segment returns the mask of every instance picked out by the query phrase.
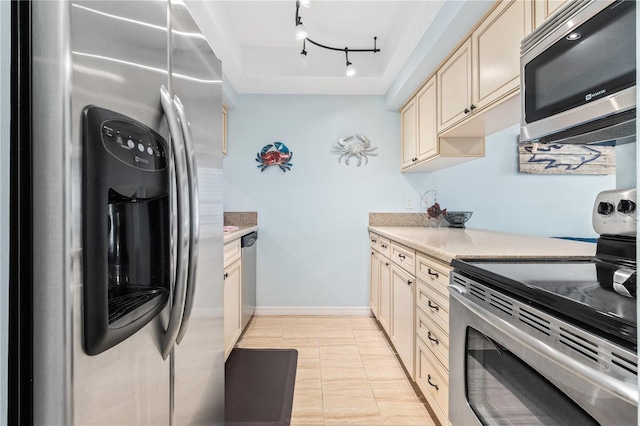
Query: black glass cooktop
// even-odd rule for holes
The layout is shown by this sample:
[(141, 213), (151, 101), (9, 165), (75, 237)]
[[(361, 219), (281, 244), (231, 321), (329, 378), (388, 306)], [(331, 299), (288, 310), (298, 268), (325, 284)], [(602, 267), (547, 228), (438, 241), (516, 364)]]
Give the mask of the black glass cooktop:
[(497, 261), (493, 260), (452, 260), (452, 266), (461, 273), (531, 304), (551, 314), (558, 316), (579, 327), (584, 327), (601, 336), (636, 351), (637, 341), (636, 332), (637, 328), (636, 299), (620, 295), (610, 288), (610, 277), (616, 267), (593, 259), (571, 260), (507, 260)]

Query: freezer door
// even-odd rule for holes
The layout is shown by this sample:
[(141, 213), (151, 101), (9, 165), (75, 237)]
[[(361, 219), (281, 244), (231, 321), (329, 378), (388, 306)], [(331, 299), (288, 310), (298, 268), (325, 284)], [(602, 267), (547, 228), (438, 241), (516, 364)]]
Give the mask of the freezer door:
[(187, 9), (182, 2), (171, 2), (171, 78), (170, 87), (185, 136), (186, 151), (194, 169), (191, 181), (194, 198), (191, 203), (194, 210), (194, 232), (185, 311), (178, 338), (173, 354), (174, 364), (173, 424), (224, 424), (223, 285), (222, 142), (221, 116), (222, 86), (221, 65)]
[[(139, 331), (119, 344), (95, 356), (86, 355), (83, 346), (83, 313), (82, 180), (81, 117), (86, 105), (95, 105), (130, 117), (151, 128), (168, 140), (168, 131), (160, 106), (160, 87), (168, 82), (167, 45), (167, 4), (163, 2), (75, 2), (33, 2), (33, 84), (34, 168), (33, 185), (34, 213), (33, 224), (34, 264), (34, 424), (130, 425), (168, 424), (170, 420), (170, 360), (164, 361), (159, 350), (168, 315), (169, 306)], [(107, 227), (108, 211), (103, 222)]]

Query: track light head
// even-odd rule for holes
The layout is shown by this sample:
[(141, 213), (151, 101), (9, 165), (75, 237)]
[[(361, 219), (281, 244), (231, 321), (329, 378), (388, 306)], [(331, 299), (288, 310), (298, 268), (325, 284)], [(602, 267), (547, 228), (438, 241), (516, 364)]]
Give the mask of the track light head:
[(346, 71), (346, 76), (348, 77), (352, 77), (356, 75), (357, 74), (357, 70), (356, 69), (351, 62), (347, 62)]
[(307, 32), (304, 26), (300, 20), (296, 26), (295, 37), (298, 40), (303, 40), (307, 38)]

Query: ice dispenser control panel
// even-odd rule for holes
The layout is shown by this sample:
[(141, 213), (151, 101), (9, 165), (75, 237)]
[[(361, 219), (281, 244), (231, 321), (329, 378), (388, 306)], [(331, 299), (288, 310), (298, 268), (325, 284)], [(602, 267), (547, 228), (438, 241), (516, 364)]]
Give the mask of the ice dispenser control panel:
[(167, 155), (164, 148), (154, 136), (138, 125), (127, 121), (114, 119), (103, 122), (101, 130), (102, 136), (102, 141), (106, 150), (120, 160), (134, 167), (146, 170), (160, 170), (167, 166)]

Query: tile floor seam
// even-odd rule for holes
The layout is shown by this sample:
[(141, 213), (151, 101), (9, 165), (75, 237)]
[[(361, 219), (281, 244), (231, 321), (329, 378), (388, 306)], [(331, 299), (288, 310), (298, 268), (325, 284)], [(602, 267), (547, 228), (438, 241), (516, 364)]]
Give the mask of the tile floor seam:
[[(296, 422), (295, 411), (292, 412), (292, 425), (311, 424), (321, 426), (338, 426), (343, 423), (333, 422), (327, 418), (327, 411), (325, 391), (330, 393), (327, 388), (330, 381), (334, 387), (336, 382), (340, 382), (339, 377), (333, 380), (328, 376), (336, 374), (335, 370), (328, 374), (323, 374), (323, 365), (328, 369), (333, 368), (339, 371), (340, 367), (335, 367), (335, 359), (350, 360), (349, 356), (345, 359), (337, 348), (346, 346), (338, 344), (332, 346), (332, 342), (353, 340), (358, 356), (358, 360), (363, 368), (368, 390), (373, 399), (374, 405), (377, 411), (376, 416), (381, 425), (391, 426), (393, 424), (386, 422), (383, 413), (385, 409), (390, 418), (394, 416), (392, 406), (399, 404), (413, 405), (415, 401), (423, 407), (428, 424), (436, 424), (430, 411), (424, 407), (428, 405), (424, 396), (416, 388), (393, 347), (388, 337), (378, 322), (372, 316), (364, 316), (356, 318), (369, 320), (356, 322), (353, 317), (337, 317), (323, 316), (294, 318), (280, 315), (282, 321), (270, 320), (264, 320), (271, 317), (262, 316), (253, 318), (238, 340), (236, 347), (242, 347), (246, 345), (253, 348), (257, 342), (261, 342), (270, 347), (274, 347), (274, 339), (277, 340), (275, 347), (293, 347), (300, 352), (306, 352), (300, 348), (317, 348), (317, 374), (319, 378), (320, 408), (322, 423), (308, 423), (301, 415)], [(408, 401), (402, 401), (397, 402), (391, 399), (382, 404), (380, 396), (376, 396), (376, 389), (380, 389), (379, 394), (385, 387), (374, 388), (372, 380), (373, 365), (377, 357), (384, 364), (386, 359), (393, 359), (395, 365), (399, 368), (403, 378), (415, 399)], [(384, 343), (385, 353), (363, 353), (363, 349), (368, 346), (367, 352), (380, 343)], [(298, 372), (301, 364), (305, 364), (304, 371), (314, 371), (315, 367), (305, 367), (314, 362), (302, 361), (299, 357)], [(287, 329), (297, 331), (288, 333), (300, 335), (286, 341), (285, 337)], [(306, 328), (314, 329), (314, 337), (307, 339), (304, 332)], [(365, 355), (369, 356), (369, 370), (365, 362)], [(383, 374), (378, 380), (379, 385), (385, 379)], [(346, 338), (342, 336), (348, 334), (352, 337)], [(423, 423), (411, 426), (425, 426)], [(369, 331), (377, 332), (368, 336)], [(269, 336), (272, 333), (281, 337)], [(294, 390), (294, 409), (296, 392)], [(367, 418), (365, 413), (360, 419)], [(316, 389), (314, 386), (304, 389)], [(298, 345), (291, 344), (298, 340)], [(358, 386), (354, 389), (364, 389)], [(302, 392), (299, 387), (297, 392)]]

